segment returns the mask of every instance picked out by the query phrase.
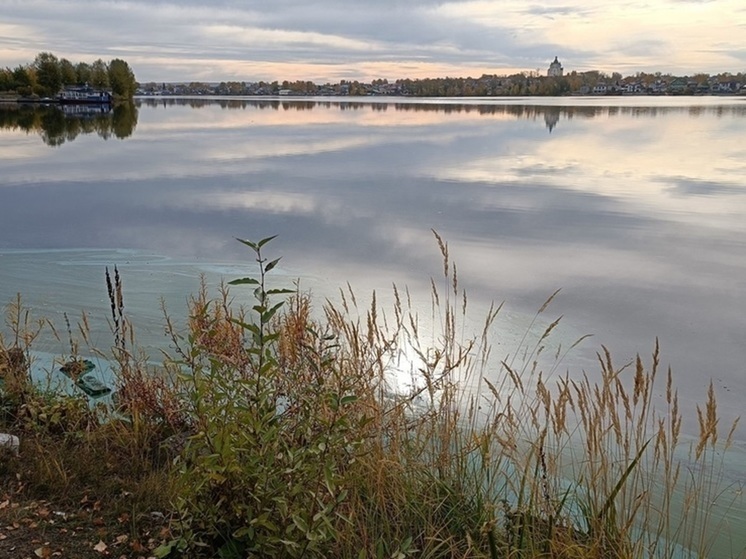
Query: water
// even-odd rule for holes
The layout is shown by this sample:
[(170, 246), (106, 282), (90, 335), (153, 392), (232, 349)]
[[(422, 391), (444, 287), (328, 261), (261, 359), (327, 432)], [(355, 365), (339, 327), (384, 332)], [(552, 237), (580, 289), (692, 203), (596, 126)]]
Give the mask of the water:
[[(712, 377), (720, 400), (720, 411), (732, 417), (740, 413), (746, 388), (745, 340), (746, 280), (746, 143), (746, 98), (562, 99), (375, 101), (160, 100), (139, 102), (136, 111), (89, 115), (36, 114), (37, 123), (13, 106), (3, 106), (0, 134), (0, 300), (44, 290), (46, 310), (77, 301), (88, 309), (93, 295), (105, 303), (102, 277), (104, 264), (126, 266), (134, 253), (140, 265), (125, 274), (129, 297), (162, 295), (180, 308), (201, 272), (237, 271), (250, 256), (233, 238), (279, 235), (272, 247), (292, 275), (316, 291), (351, 283), (358, 291), (387, 290), (394, 281), (426, 297), (429, 275), (437, 275), (440, 263), (431, 228), (447, 240), (475, 307), (489, 300), (505, 301), (515, 317), (533, 313), (556, 288), (563, 288), (552, 309), (564, 316), (566, 338), (591, 332), (595, 337), (575, 357), (588, 369), (600, 344), (608, 345), (621, 364), (638, 352), (649, 354), (656, 336), (660, 338), (665, 363), (672, 364), (685, 401), (699, 401)], [(80, 259), (44, 249), (110, 250)]]
[[(510, 355), (536, 310), (551, 293), (562, 287), (543, 324), (564, 315), (554, 343), (566, 346), (585, 333), (594, 334), (562, 363), (573, 374), (596, 371), (595, 353), (605, 344), (621, 365), (639, 353), (650, 356), (656, 336), (661, 342), (663, 364), (672, 366), (690, 433), (696, 432), (693, 409), (713, 380), (723, 425), (742, 413), (746, 386), (746, 111), (746, 98), (629, 98), (496, 99), (492, 100), (336, 99), (285, 100), (249, 99), (141, 100), (134, 109), (114, 113), (62, 115), (51, 107), (40, 111), (0, 104), (0, 301), (4, 304), (20, 291), (29, 305), (56, 320), (87, 308), (97, 329), (95, 343), (111, 344), (106, 328), (108, 305), (102, 269), (116, 264), (123, 271), (126, 305), (145, 347), (168, 348), (160, 310), (160, 298), (178, 315), (204, 273), (210, 286), (250, 271), (251, 255), (233, 237), (256, 239), (277, 234), (269, 252), (283, 256), (278, 282), (289, 284), (295, 277), (321, 297), (331, 297), (348, 281), (358, 293), (388, 293), (393, 282), (409, 287), (417, 304), (427, 305), (430, 277), (440, 275), (441, 262), (431, 228), (447, 241), (474, 314), (493, 300), (506, 303), (494, 342), (497, 354)], [(746, 483), (741, 453), (728, 470), (738, 483)], [(738, 452), (746, 451), (746, 424), (736, 434)]]

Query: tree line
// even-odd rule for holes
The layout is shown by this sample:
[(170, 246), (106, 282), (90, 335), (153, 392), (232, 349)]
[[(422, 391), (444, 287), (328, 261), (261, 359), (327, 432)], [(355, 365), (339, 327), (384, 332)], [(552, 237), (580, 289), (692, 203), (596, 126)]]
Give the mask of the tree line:
[[(597, 84), (606, 84), (613, 91), (617, 91), (630, 84), (639, 86), (640, 92), (664, 91), (666, 85), (682, 78), (669, 74), (639, 72), (633, 75), (624, 76), (617, 72), (610, 74), (595, 70), (580, 72), (573, 71), (560, 77), (549, 77), (536, 72), (526, 72), (509, 75), (483, 75), (477, 78), (460, 78), (452, 77), (396, 80), (376, 79), (369, 83), (353, 80), (319, 85), (305, 80), (260, 82), (231, 81), (215, 83), (197, 82), (171, 84), (152, 82), (140, 84), (141, 89), (145, 95), (278, 95), (285, 91), (292, 95), (325, 96), (403, 95), (419, 97), (558, 96), (574, 93), (591, 92)], [(715, 87), (720, 83), (736, 83), (739, 87), (746, 83), (746, 73), (726, 73), (714, 75), (701, 73), (684, 77), (687, 87), (682, 90), (681, 94), (692, 94)]]
[(117, 58), (106, 63), (100, 58), (91, 63), (81, 62), (74, 63), (65, 58), (60, 58), (49, 52), (40, 52), (31, 64), (20, 64), (14, 68), (0, 68), (0, 92), (26, 97), (34, 96), (45, 97), (56, 96), (64, 86), (81, 86), (88, 85), (97, 89), (108, 90), (117, 98), (131, 98), (135, 93), (137, 85), (134, 73), (127, 62)]

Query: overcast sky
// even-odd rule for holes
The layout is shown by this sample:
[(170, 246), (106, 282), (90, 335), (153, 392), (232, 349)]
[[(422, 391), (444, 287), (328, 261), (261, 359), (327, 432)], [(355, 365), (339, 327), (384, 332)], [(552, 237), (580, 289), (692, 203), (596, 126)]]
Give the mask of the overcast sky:
[(542, 74), (557, 55), (567, 71), (597, 70), (627, 74), (642, 71), (682, 74), (746, 71), (746, 0), (464, 0), (178, 0), (141, 0), (119, 1), (89, 0), (0, 0), (0, 66), (12, 67), (32, 61), (38, 52), (49, 51), (74, 62), (121, 58), (129, 62), (139, 81), (310, 80), (319, 83), (349, 79), (367, 81), (377, 78), (475, 76), (539, 70)]

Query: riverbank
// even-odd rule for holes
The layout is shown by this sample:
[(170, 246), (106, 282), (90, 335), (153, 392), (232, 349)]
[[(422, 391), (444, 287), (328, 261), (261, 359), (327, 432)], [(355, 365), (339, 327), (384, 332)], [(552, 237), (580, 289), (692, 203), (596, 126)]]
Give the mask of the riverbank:
[[(137, 352), (124, 308), (125, 294), (114, 270), (108, 275), (113, 347), (103, 353), (117, 375), (115, 405), (99, 406), (81, 395), (50, 394), (27, 382), (27, 367), (5, 361), (2, 429), (21, 438), (21, 455), (4, 457), (6, 510), (31, 510), (34, 500), (44, 499), (41, 509), (76, 515), (102, 530), (83, 537), (92, 552), (167, 557), (244, 557), (248, 555), (287, 557), (415, 556), (420, 557), (721, 557), (740, 557), (744, 550), (721, 515), (738, 504), (735, 485), (722, 492), (722, 452), (729, 429), (719, 424), (713, 392), (700, 406), (700, 435), (682, 461), (681, 413), (672, 377), (662, 370), (657, 346), (650, 357), (621, 367), (602, 349), (598, 374), (582, 382), (548, 375), (560, 357), (544, 350), (558, 322), (527, 333), (513, 360), (493, 362), (488, 334), (500, 310), (486, 310), (483, 332), (466, 333), (465, 301), (444, 241), (437, 237), (443, 259), (443, 290), (433, 287), (433, 336), (408, 305), (408, 294), (396, 292), (393, 308), (358, 307), (358, 298), (348, 290), (338, 305), (314, 309), (311, 295), (286, 290), (272, 279), (278, 260), (266, 257), (268, 240), (245, 244), (260, 264), (254, 276), (235, 281), (232, 290), (254, 290), (254, 303), (247, 309), (234, 308), (227, 293), (212, 299), (204, 289), (192, 298), (187, 327), (168, 321), (172, 351), (156, 368)], [(16, 346), (29, 356), (44, 324), (33, 321), (18, 303), (9, 308), (9, 330), (2, 338), (4, 351)], [(85, 318), (56, 333), (69, 347), (64, 360), (78, 359), (92, 336)], [(23, 517), (40, 526), (38, 508)], [(536, 315), (543, 318), (551, 308), (551, 297)], [(666, 394), (661, 405), (653, 395)]]

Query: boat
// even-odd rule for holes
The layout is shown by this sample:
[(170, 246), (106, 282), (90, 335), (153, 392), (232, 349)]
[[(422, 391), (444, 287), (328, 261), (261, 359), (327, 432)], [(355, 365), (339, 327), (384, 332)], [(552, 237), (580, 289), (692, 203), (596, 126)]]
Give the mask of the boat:
[(110, 104), (112, 101), (112, 96), (110, 92), (102, 90), (95, 89), (89, 86), (81, 87), (68, 87), (61, 91), (57, 97), (57, 101), (62, 104)]

